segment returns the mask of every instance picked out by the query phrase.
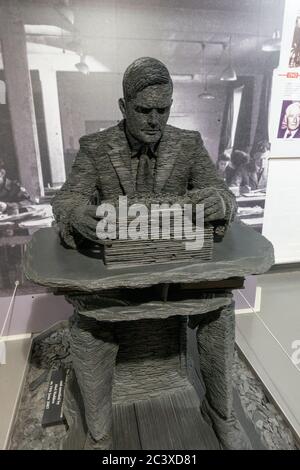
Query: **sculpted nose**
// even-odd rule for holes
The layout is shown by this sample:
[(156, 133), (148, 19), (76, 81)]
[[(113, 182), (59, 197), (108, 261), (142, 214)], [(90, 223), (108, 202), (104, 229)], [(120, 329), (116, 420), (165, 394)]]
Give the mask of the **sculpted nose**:
[(159, 124), (158, 114), (156, 110), (154, 108), (148, 115), (148, 124), (153, 127), (157, 126), (158, 122)]

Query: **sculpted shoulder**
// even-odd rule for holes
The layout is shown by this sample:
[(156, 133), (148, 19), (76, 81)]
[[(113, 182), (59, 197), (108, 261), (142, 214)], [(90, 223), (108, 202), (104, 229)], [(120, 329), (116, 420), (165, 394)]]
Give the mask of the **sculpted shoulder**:
[(100, 144), (103, 144), (108, 142), (114, 139), (116, 134), (119, 132), (119, 125), (115, 125), (101, 131), (82, 136), (79, 140), (80, 146), (80, 147), (83, 151), (85, 148), (90, 149), (97, 149)]

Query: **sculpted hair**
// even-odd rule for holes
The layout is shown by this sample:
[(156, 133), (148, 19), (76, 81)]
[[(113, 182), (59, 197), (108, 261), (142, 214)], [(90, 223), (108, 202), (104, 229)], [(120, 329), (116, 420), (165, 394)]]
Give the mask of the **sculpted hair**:
[(135, 60), (126, 70), (123, 77), (123, 92), (125, 100), (128, 101), (136, 97), (137, 93), (149, 86), (164, 84), (169, 84), (173, 91), (173, 85), (171, 77), (167, 68), (163, 63), (156, 59), (148, 57), (143, 57)]

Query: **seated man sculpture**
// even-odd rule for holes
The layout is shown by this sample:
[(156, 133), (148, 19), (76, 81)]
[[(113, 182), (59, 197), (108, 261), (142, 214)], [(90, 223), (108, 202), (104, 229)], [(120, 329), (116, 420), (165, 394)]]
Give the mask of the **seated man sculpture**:
[[(236, 211), (235, 199), (225, 183), (219, 176), (204, 146), (199, 132), (180, 129), (167, 124), (172, 103), (173, 84), (169, 73), (165, 65), (156, 59), (145, 57), (136, 60), (126, 69), (123, 80), (124, 97), (119, 100), (119, 106), (124, 119), (117, 125), (100, 132), (85, 136), (80, 139), (80, 149), (66, 182), (53, 200), (53, 210), (64, 243), (74, 249), (85, 239), (101, 242), (97, 239), (96, 230), (98, 219), (96, 214), (95, 193), (98, 201), (113, 199), (120, 195), (132, 195), (138, 193), (167, 193), (190, 198), (191, 202), (204, 204), (205, 220), (226, 228), (233, 219)], [(98, 331), (96, 336), (92, 337), (85, 323), (86, 319), (82, 318), (73, 324), (71, 329), (72, 341), (72, 352), (74, 367), (81, 391), (85, 398), (85, 414), (91, 437), (96, 442), (102, 442), (104, 448), (109, 448), (111, 436), (112, 414), (108, 396), (111, 392), (112, 370), (117, 350), (108, 329), (102, 336)], [(222, 397), (218, 402), (206, 404), (205, 413), (222, 430), (222, 422), (229, 423), (231, 432), (234, 428), (239, 429), (232, 413), (232, 395), (230, 371), (232, 364), (234, 341), (234, 331), (223, 331), (229, 343), (223, 355), (228, 355), (228, 365), (222, 373), (211, 365), (211, 371), (206, 374), (204, 378), (209, 376), (206, 386), (209, 398), (211, 387), (215, 388), (216, 380), (220, 382), (217, 388)], [(92, 386), (93, 394), (89, 393), (89, 381), (93, 378), (95, 363), (101, 367), (102, 360), (104, 364), (99, 387)], [(84, 342), (88, 343), (89, 352), (92, 357), (90, 367), (82, 362), (82, 350), (79, 346)], [(231, 312), (224, 321), (229, 323), (224, 327), (235, 330)], [(220, 404), (223, 399), (226, 405)]]

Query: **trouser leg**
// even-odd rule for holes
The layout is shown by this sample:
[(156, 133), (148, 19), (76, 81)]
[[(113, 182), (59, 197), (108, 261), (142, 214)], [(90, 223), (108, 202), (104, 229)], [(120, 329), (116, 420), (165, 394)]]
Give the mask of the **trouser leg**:
[(235, 329), (234, 309), (232, 305), (220, 310), (203, 315), (203, 318), (198, 327), (197, 334), (197, 340), (201, 371), (206, 389), (206, 397), (211, 406), (224, 418), (228, 418), (231, 415), (233, 398), (232, 391), (232, 373), (234, 353)]
[(95, 441), (111, 439), (112, 427), (112, 386), (115, 363), (118, 350), (118, 346), (114, 340), (113, 324), (108, 322), (101, 322), (79, 315), (74, 315), (73, 319), (70, 326), (71, 338), (70, 350), (74, 369), (79, 386), (83, 399), (85, 410), (85, 415), (88, 428), (92, 437)]
[(211, 312), (203, 316), (200, 320), (197, 331), (197, 341), (201, 371), (206, 389), (206, 395), (202, 405), (203, 414), (212, 424), (218, 436), (223, 447), (230, 449), (251, 448), (250, 443), (235, 414), (233, 407), (233, 389), (232, 378), (234, 355), (235, 333), (235, 324), (234, 301), (231, 305), (217, 311)]

